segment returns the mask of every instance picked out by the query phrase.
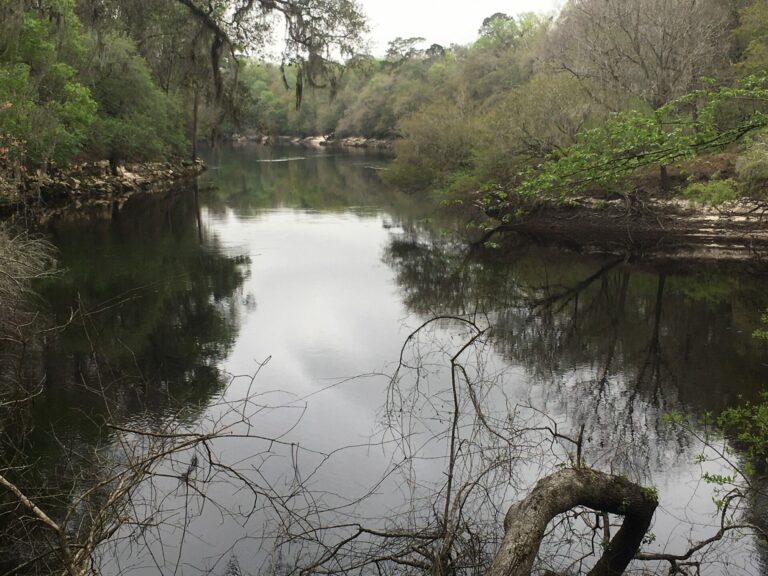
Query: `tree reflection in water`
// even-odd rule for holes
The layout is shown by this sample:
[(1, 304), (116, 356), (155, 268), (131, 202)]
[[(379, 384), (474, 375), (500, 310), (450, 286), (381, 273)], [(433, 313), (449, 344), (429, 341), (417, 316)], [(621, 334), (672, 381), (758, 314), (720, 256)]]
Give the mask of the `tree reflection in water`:
[[(206, 178), (217, 185), (200, 193), (206, 204), (204, 220), (192, 194), (133, 201), (111, 215), (112, 222), (59, 222), (53, 227), (67, 272), (62, 281), (39, 286), (50, 305), (51, 325), (67, 324), (65, 331), (49, 333), (40, 352), (48, 378), (43, 396), (32, 404), (29, 423), (5, 451), (8, 466), (34, 465), (34, 472), (20, 477), (50, 510), (67, 506), (69, 490), (84, 477), (100, 478), (85, 456), (120, 436), (100, 425), (109, 415), (118, 425), (163, 430), (170, 423), (194, 426), (230, 401), (217, 367), (229, 355), (239, 331), (273, 348), (293, 338), (274, 334), (275, 318), (303, 336), (311, 306), (276, 309), (258, 318), (271, 326), (249, 326), (240, 317), (255, 311), (254, 297), (242, 294), (249, 263), (226, 248), (257, 235), (253, 254), (259, 253), (269, 227), (280, 229), (281, 246), (270, 246), (272, 269), (260, 260), (263, 283), (253, 292), (290, 307), (296, 303), (276, 297), (283, 291), (302, 298), (307, 269), (292, 270), (298, 286), (278, 287), (286, 253), (322, 267), (325, 255), (295, 239), (284, 236), (308, 231), (297, 226), (283, 231), (293, 208), (315, 227), (350, 221), (356, 234), (365, 234), (361, 222), (378, 233), (365, 238), (376, 249), (386, 241), (384, 260), (392, 270), (399, 289), (394, 316), (364, 316), (367, 293), (352, 305), (353, 289), (372, 290), (371, 283), (359, 282), (341, 292), (330, 278), (325, 303), (335, 316), (350, 310), (365, 317), (345, 324), (353, 339), (371, 339), (360, 353), (392, 344), (380, 334), (403, 336), (390, 326), (410, 311), (419, 323), (439, 314), (474, 318), (483, 332), (471, 354), (460, 359), (474, 387), (461, 387), (462, 431), (477, 431), (459, 450), (478, 447), (456, 470), (454, 492), (490, 458), (499, 439), (484, 426), (475, 407), (482, 404), (484, 418), (498, 429), (520, 434), (540, 420), (573, 437), (584, 426), (586, 462), (640, 480), (695, 456), (690, 437), (661, 423), (660, 414), (676, 410), (699, 416), (732, 404), (740, 393), (750, 398), (765, 378), (765, 368), (756, 362), (762, 346), (749, 337), (767, 300), (760, 280), (701, 266), (692, 274), (673, 268), (632, 267), (620, 259), (566, 255), (522, 244), (495, 251), (468, 248), (457, 236), (433, 234), (415, 222), (424, 215), (416, 201), (384, 187), (369, 169), (341, 170), (343, 161), (321, 151), (318, 160), (256, 164), (281, 150), (246, 150), (222, 156), (219, 168)], [(339, 489), (334, 467), (314, 472), (326, 456), (304, 454), (318, 489), (292, 501), (281, 534), (289, 545), (275, 565), (291, 568), (293, 551), (311, 562), (338, 542), (339, 531), (316, 531), (343, 519), (337, 505), (387, 527), (396, 519), (424, 536), (446, 534), (445, 424), (455, 404), (445, 363), (466, 335), (448, 320), (425, 333), (411, 360), (425, 370), (404, 371), (381, 419), (389, 424), (379, 450), (387, 460), (399, 432), (401, 454), (408, 454), (408, 429), (397, 430), (397, 418), (431, 440), (413, 459), (392, 461), (391, 475), (371, 489), (372, 501), (363, 502)], [(564, 441), (552, 459), (551, 441), (516, 436), (492, 469), (498, 491), (476, 492), (452, 525), (465, 531), (452, 540), (469, 573), (492, 552), (501, 527), (501, 509), (531, 485), (532, 454), (541, 457), (541, 474), (557, 459), (568, 463), (573, 446)], [(235, 536), (216, 518), (201, 518), (200, 534), (226, 540), (233, 551), (213, 571), (253, 571), (265, 557), (247, 542), (234, 551)], [(374, 387), (362, 389), (345, 380), (345, 394), (313, 396), (315, 402), (346, 401), (347, 411), (332, 405), (330, 414), (367, 419), (365, 399), (376, 403)], [(372, 541), (368, 552), (428, 553), (455, 568), (440, 536), (418, 551), (419, 540), (396, 533), (378, 549)], [(314, 390), (314, 379), (341, 368), (326, 366), (328, 352), (320, 359), (286, 347), (280, 350), (292, 366), (310, 366), (306, 390)], [(297, 453), (290, 445), (274, 459), (266, 447), (263, 462), (249, 461), (259, 473), (283, 474)], [(192, 478), (206, 454), (184, 454), (166, 488), (179, 493), (179, 477)], [(9, 562), (36, 552), (11, 541), (3, 545)], [(359, 473), (365, 445), (337, 469)], [(372, 275), (368, 254), (344, 270)], [(388, 291), (389, 270), (378, 269), (376, 290)], [(279, 403), (293, 392), (278, 370)], [(305, 217), (317, 211), (335, 213), (331, 219)], [(269, 418), (261, 411), (257, 426), (263, 431)], [(237, 507), (231, 485), (220, 487)], [(231, 218), (239, 234), (225, 236)], [(330, 349), (346, 361), (350, 349)], [(250, 446), (240, 446), (234, 453), (252, 455)], [(505, 372), (512, 377), (501, 385), (496, 376)], [(358, 478), (343, 477), (344, 486), (357, 484)], [(397, 206), (384, 216), (377, 206)], [(273, 208), (284, 217), (267, 221)], [(334, 250), (351, 239), (341, 234)], [(660, 481), (678, 481), (672, 472)]]
[[(5, 435), (2, 455), (4, 466), (19, 487), (54, 518), (63, 514), (73, 497), (108, 471), (93, 469), (106, 454), (116, 434), (106, 425), (136, 425), (145, 430), (161, 429), (169, 421), (195, 423), (229, 379), (216, 368), (234, 344), (239, 324), (239, 289), (248, 272), (248, 260), (223, 251), (216, 238), (200, 225), (196, 195), (172, 193), (165, 196), (133, 199), (120, 210), (84, 223), (77, 217), (56, 221), (51, 229), (60, 254), (61, 277), (36, 287), (49, 308), (43, 311), (49, 330), (42, 335), (27, 363), (35, 372), (27, 377), (46, 382), (42, 392), (27, 407), (26, 426)], [(12, 514), (14, 504), (8, 501), (2, 511), (5, 535), (18, 534), (18, 538), (5, 538), (0, 547), (0, 569), (13, 569), (47, 548), (45, 529), (36, 537), (23, 537), (30, 524)], [(41, 571), (56, 558), (44, 558), (29, 569)]]
[(751, 337), (768, 302), (764, 288), (764, 277), (736, 274), (715, 265), (633, 266), (621, 258), (565, 254), (522, 243), (499, 250), (478, 250), (413, 228), (391, 238), (384, 259), (394, 270), (408, 306), (421, 315), (487, 316), (495, 349), (514, 370), (522, 370), (525, 391), (505, 389), (507, 411), (524, 404), (551, 416), (571, 430), (586, 429), (585, 458), (591, 465), (645, 482), (658, 483), (665, 471), (681, 462), (693, 462), (700, 449), (689, 435), (665, 421), (664, 413), (683, 412), (702, 422), (744, 398), (755, 398), (763, 388), (767, 367), (756, 361), (765, 347)]

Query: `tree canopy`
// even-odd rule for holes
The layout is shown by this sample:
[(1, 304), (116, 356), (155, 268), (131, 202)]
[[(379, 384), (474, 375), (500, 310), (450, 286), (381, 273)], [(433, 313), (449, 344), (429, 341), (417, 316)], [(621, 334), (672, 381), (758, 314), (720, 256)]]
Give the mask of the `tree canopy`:
[[(41, 0), (3, 0), (0, 4), (0, 156), (7, 171), (63, 164), (79, 158), (108, 158), (115, 161), (158, 159), (181, 153), (189, 138), (196, 138), (198, 107), (214, 134), (224, 122), (238, 123), (244, 95), (239, 69), (242, 59), (274, 45), (282, 46), (282, 64), (294, 68), (291, 78), (297, 102), (301, 101), (304, 86), (333, 88), (346, 60), (357, 52), (367, 24), (355, 0), (280, 0), (276, 1), (232, 0), (203, 1), (191, 0)], [(189, 130), (194, 117), (195, 136)]]

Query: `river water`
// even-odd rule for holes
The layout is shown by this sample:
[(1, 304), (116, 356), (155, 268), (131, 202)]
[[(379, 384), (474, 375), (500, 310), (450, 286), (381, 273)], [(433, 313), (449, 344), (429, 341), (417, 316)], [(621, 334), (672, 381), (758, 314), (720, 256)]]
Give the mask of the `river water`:
[[(315, 561), (357, 526), (416, 530), (440, 525), (446, 493), (468, 495), (461, 525), (475, 533), (460, 539), (467, 564), (492, 553), (506, 506), (528, 490), (534, 481), (575, 458), (576, 446), (564, 438), (553, 441), (547, 428), (575, 439), (583, 428), (583, 457), (588, 465), (624, 475), (658, 490), (660, 505), (646, 551), (678, 553), (716, 531), (722, 489), (703, 480), (705, 473), (730, 475), (730, 467), (717, 456), (728, 444), (712, 435), (704, 446), (710, 419), (743, 399), (755, 399), (766, 383), (766, 345), (751, 337), (768, 305), (768, 279), (759, 265), (631, 264), (622, 258), (568, 253), (518, 240), (498, 248), (470, 247), (424, 203), (397, 192), (380, 179), (388, 160), (373, 154), (245, 147), (221, 151), (196, 187), (180, 193), (133, 199), (119, 210), (109, 207), (91, 217), (59, 218), (49, 228), (65, 272), (40, 287), (41, 310), (63, 329), (52, 334), (40, 352), (46, 376), (45, 389), (35, 401), (23, 456), (43, 484), (69, 478), (82, 492), (88, 474), (99, 476), (95, 460), (126, 465), (125, 441), (146, 448), (154, 440), (134, 432), (149, 429), (166, 436), (200, 430), (227, 436), (169, 456), (132, 494), (132, 513), (144, 519), (144, 526), (124, 525), (102, 550), (101, 569), (108, 574), (249, 574), (286, 572), (297, 561)], [(764, 574), (764, 554), (750, 537), (730, 539), (707, 550), (701, 574)], [(543, 563), (577, 572), (590, 562), (577, 560), (596, 537), (573, 517), (550, 537)], [(317, 571), (353, 566), (365, 555), (393, 555), (404, 544), (363, 535)], [(764, 500), (746, 499), (737, 520), (760, 520)], [(665, 564), (638, 564), (634, 569), (666, 571)], [(456, 458), (448, 487), (452, 429)], [(682, 414), (688, 425), (673, 425), (668, 414)], [(583, 538), (566, 538), (569, 530), (579, 530)]]

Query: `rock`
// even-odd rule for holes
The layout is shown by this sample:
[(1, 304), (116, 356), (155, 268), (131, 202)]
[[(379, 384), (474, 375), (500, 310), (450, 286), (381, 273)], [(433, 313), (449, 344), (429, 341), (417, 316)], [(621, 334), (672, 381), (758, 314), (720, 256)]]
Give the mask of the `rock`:
[[(176, 161), (133, 164), (118, 167), (114, 175), (111, 170), (109, 160), (74, 165), (65, 169), (54, 167), (47, 173), (38, 172), (26, 174), (13, 180), (0, 176), (0, 212), (19, 209), (23, 200), (30, 202), (26, 209), (32, 209), (40, 217), (71, 208), (79, 209), (89, 206), (105, 207), (114, 203), (119, 205), (136, 192), (148, 193), (168, 191), (177, 181), (195, 177), (205, 170), (205, 164), (199, 160), (180, 159)], [(38, 197), (42, 202), (34, 203)]]

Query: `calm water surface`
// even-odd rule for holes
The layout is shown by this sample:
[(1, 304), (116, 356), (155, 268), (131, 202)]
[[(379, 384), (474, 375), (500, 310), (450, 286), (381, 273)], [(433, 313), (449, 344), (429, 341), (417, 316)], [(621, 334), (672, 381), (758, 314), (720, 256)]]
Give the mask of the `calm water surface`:
[[(64, 446), (109, 446), (114, 436), (100, 424), (106, 417), (127, 427), (163, 428), (174, 421), (192, 429), (232, 421), (234, 431), (280, 440), (276, 443), (236, 437), (214, 445), (222, 461), (248, 473), (261, 492), (256, 498), (238, 482), (220, 480), (206, 488), (207, 502), (194, 501), (185, 516), (178, 516), (189, 491), (178, 479), (185, 469), (197, 478), (189, 453), (166, 465), (167, 478), (158, 482), (171, 523), (188, 529), (153, 528), (104, 552), (104, 571), (138, 574), (255, 574), (291, 564), (293, 558), (313, 551), (295, 544), (279, 553), (271, 536), (276, 528), (295, 535), (308, 527), (295, 517), (317, 510), (317, 522), (425, 523), (434, 490), (445, 489), (447, 436), (453, 405), (447, 361), (472, 335), (465, 325), (447, 318), (429, 325), (403, 349), (405, 364), (394, 387), (391, 380), (409, 333), (433, 316), (461, 316), (490, 331), (463, 355), (476, 397), (462, 392), (460, 429), (467, 447), (482, 442), (483, 432), (471, 432), (476, 403), (497, 427), (556, 425), (561, 433), (575, 435), (584, 424), (587, 462), (657, 487), (661, 501), (648, 550), (680, 552), (688, 542), (709, 535), (717, 521), (712, 489), (702, 481), (702, 471), (723, 472), (719, 463), (695, 463), (703, 449), (696, 439), (664, 422), (663, 413), (689, 413), (702, 433), (705, 416), (759, 393), (766, 379), (766, 346), (750, 337), (768, 303), (767, 278), (751, 269), (704, 266), (634, 266), (615, 258), (567, 254), (520, 242), (495, 250), (470, 249), (414, 199), (398, 194), (379, 179), (387, 160), (373, 155), (240, 147), (210, 159), (212, 169), (187, 193), (139, 199), (93, 218), (61, 219), (50, 228), (67, 273), (41, 288), (46, 310), (62, 325), (75, 318), (60, 337), (49, 339), (43, 354), (48, 386), (36, 405), (28, 455), (43, 476), (59, 474)], [(476, 518), (500, 527), (500, 511), (535, 479), (566, 459), (574, 447), (530, 440), (502, 475), (494, 476), (491, 504), (478, 496)], [(763, 555), (749, 538), (721, 546), (710, 555), (705, 574), (762, 574)], [(456, 479), (469, 479), (487, 455), (481, 450), (468, 451)], [(293, 493), (283, 503), (297, 515), (280, 523), (266, 496)], [(554, 543), (549, 560), (568, 566), (575, 554)], [(759, 518), (764, 503), (751, 502), (746, 513)], [(224, 511), (246, 511), (255, 509), (248, 519)]]

